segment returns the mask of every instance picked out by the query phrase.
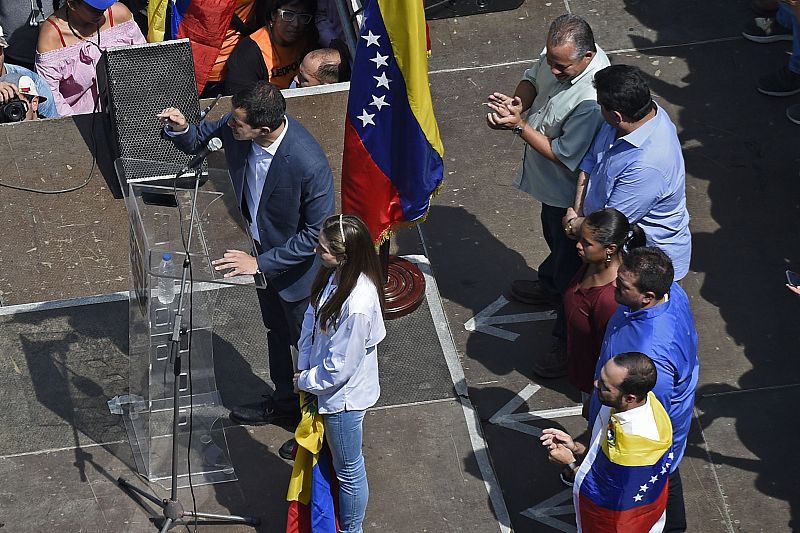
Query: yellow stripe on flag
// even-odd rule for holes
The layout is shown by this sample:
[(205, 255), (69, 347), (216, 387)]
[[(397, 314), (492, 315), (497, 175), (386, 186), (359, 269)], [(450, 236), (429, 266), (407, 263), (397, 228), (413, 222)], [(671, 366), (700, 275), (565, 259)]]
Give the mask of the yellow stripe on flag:
[(652, 392), (648, 392), (648, 396), (659, 434), (659, 441), (640, 436), (627, 434), (622, 431), (622, 427), (612, 415), (611, 420), (613, 424), (615, 437), (613, 445), (605, 438), (602, 443), (602, 449), (611, 462), (619, 465), (632, 467), (641, 466), (648, 466), (656, 464), (661, 458), (672, 446), (672, 428), (670, 419), (664, 408)]
[(166, 15), (169, 4), (169, 0), (150, 0), (148, 3), (148, 28), (147, 42), (163, 42), (166, 29)]
[(444, 150), (433, 109), (428, 77), (427, 44), (423, 0), (377, 0), (399, 69), (403, 75), (407, 91), (410, 107), (428, 141), (437, 153), (443, 157)]

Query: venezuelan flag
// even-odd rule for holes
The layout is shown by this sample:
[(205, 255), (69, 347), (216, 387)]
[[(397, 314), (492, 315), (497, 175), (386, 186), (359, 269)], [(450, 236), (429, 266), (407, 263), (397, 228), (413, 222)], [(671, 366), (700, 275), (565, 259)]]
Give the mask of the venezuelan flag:
[(316, 397), (301, 390), (300, 394), (301, 408), (301, 420), (295, 432), (295, 439), (297, 443), (295, 450), (295, 460), (286, 499), (290, 502), (287, 517), (286, 533), (337, 533), (337, 521), (335, 509), (336, 495), (338, 491), (329, 451), (324, 442), (324, 430), (322, 416), (317, 411)]
[(651, 391), (648, 396), (659, 438), (655, 440), (632, 434), (626, 434), (617, 419), (610, 415), (609, 408), (604, 408), (596, 419), (591, 447), (577, 474), (573, 491), (578, 531), (585, 533), (658, 533), (663, 530), (668, 489), (668, 476), (673, 457), (672, 446), (672, 428), (668, 414)]
[(364, 12), (364, 20), (356, 49), (346, 117), (342, 181), (342, 208), (345, 213), (358, 214), (366, 223), (376, 241), (383, 241), (394, 227), (422, 221), (427, 214), (431, 198), (443, 181), (443, 148), (433, 109), (428, 79), (428, 37), (422, 1), (370, 0)]
[(198, 94), (201, 93), (220, 50), (226, 31), (229, 27), (236, 7), (236, 0), (150, 0), (148, 7), (148, 42), (157, 42), (182, 38), (191, 40)]

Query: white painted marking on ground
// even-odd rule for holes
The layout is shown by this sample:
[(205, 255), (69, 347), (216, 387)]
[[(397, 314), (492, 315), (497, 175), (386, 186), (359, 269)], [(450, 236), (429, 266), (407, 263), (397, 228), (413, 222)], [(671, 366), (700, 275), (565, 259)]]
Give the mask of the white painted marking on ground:
[(489, 423), (534, 436), (542, 436), (541, 428), (523, 423), (529, 421), (552, 420), (558, 418), (580, 415), (582, 410), (581, 405), (541, 410), (519, 413), (513, 413), (531, 398), (541, 387), (535, 384), (528, 384), (489, 419)]
[(518, 333), (507, 331), (500, 328), (494, 327), (494, 324), (506, 324), (550, 320), (554, 320), (556, 316), (555, 312), (551, 311), (502, 315), (495, 316), (496, 313), (510, 302), (502, 295), (499, 298), (478, 313), (464, 324), (464, 328), (468, 331), (476, 331), (494, 336), (505, 340), (514, 341), (519, 337)]
[[(426, 296), (429, 308), (453, 383), (459, 398), (470, 438), (472, 449), (500, 529), (501, 533), (511, 533), (511, 520), (488, 451), (487, 445), (481, 429), (479, 415), (469, 399), (465, 376), (457, 352), (443, 307), (437, 284), (426, 256), (405, 256), (407, 260), (415, 262), (423, 273), (426, 283)], [(416, 226), (424, 249), (426, 249), (424, 237), (419, 226)]]
[[(553, 496), (521, 512), (522, 515), (558, 530), (567, 533), (575, 533), (577, 530), (574, 525), (553, 518), (553, 516), (567, 515), (574, 515), (575, 511), (572, 503), (572, 489), (568, 488)], [(571, 501), (569, 505), (556, 505), (567, 501)]]

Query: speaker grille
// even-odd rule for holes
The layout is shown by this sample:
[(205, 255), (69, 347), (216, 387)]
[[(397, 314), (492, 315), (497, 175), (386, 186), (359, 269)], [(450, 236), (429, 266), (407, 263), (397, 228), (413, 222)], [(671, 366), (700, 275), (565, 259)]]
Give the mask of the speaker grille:
[[(191, 48), (188, 38), (180, 40), (110, 48), (105, 52), (105, 71), (110, 119), (116, 138), (117, 155), (125, 161), (140, 160), (156, 161), (176, 164), (179, 168), (188, 160), (188, 156), (174, 147), (173, 143), (160, 137), (162, 126), (154, 116), (166, 107), (176, 107), (182, 111), (190, 123), (198, 123), (200, 113)], [(125, 168), (125, 176), (134, 177), (142, 168)]]

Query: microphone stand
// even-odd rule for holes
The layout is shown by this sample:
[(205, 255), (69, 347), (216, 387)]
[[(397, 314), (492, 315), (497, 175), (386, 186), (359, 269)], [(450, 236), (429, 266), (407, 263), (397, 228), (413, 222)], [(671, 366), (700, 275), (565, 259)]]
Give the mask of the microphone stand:
[[(161, 499), (131, 484), (122, 477), (117, 478), (118, 484), (123, 490), (132, 492), (141, 496), (161, 507), (165, 521), (159, 533), (165, 533), (175, 525), (189, 525), (181, 519), (187, 518), (211, 520), (207, 525), (220, 525), (228, 523), (234, 523), (258, 526), (261, 522), (260, 518), (199, 512), (185, 509), (178, 499), (178, 457), (179, 449), (177, 436), (179, 429), (179, 377), (182, 369), (181, 344), (181, 336), (187, 335), (187, 331), (183, 326), (183, 303), (187, 288), (187, 280), (191, 282), (190, 273), (191, 263), (189, 251), (191, 242), (202, 170), (202, 163), (194, 171), (194, 187), (188, 237), (185, 243), (185, 258), (183, 262), (179, 298), (173, 317), (173, 325), (170, 340), (170, 362), (173, 366), (173, 403), (171, 469), (171, 483), (170, 498)], [(181, 169), (173, 179), (178, 180), (185, 171)], [(191, 485), (191, 469), (188, 474)], [(188, 356), (192, 357), (189, 349)], [(191, 442), (191, 433), (188, 440)], [(188, 382), (191, 383), (191, 375)]]

